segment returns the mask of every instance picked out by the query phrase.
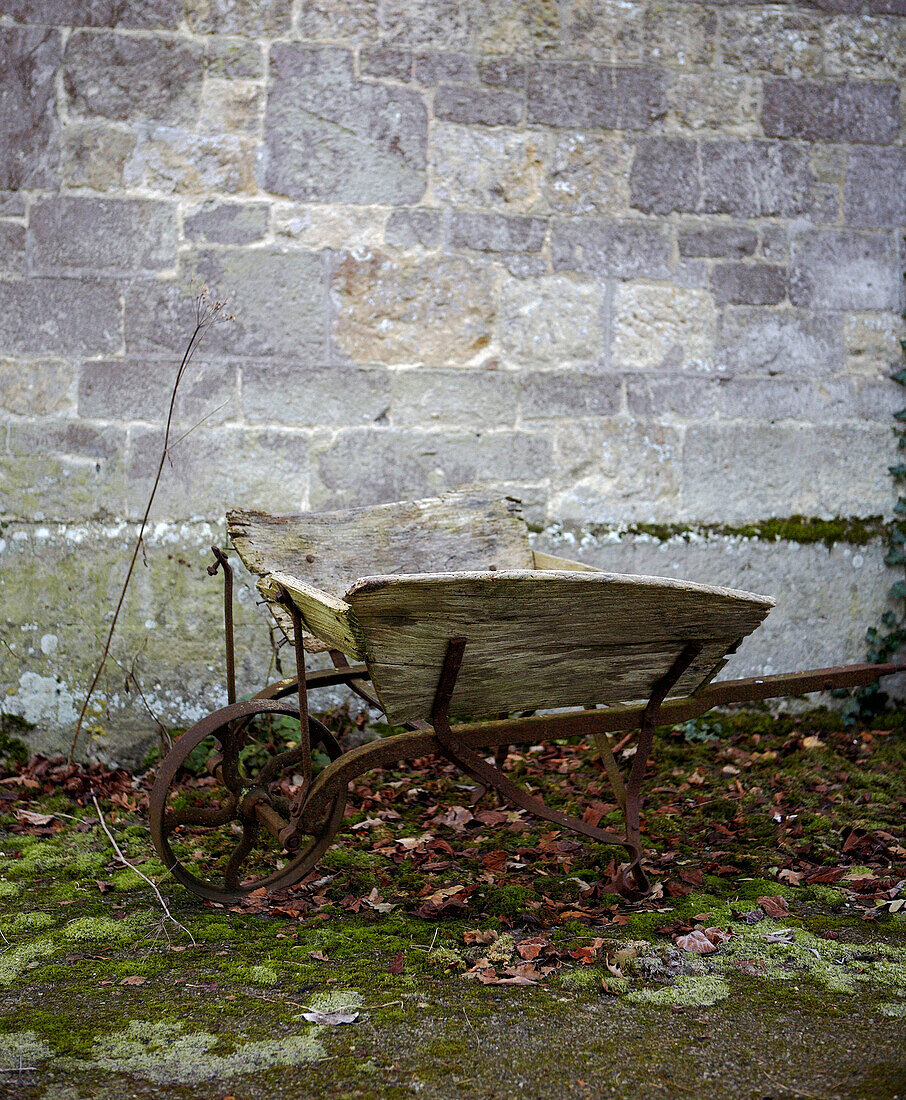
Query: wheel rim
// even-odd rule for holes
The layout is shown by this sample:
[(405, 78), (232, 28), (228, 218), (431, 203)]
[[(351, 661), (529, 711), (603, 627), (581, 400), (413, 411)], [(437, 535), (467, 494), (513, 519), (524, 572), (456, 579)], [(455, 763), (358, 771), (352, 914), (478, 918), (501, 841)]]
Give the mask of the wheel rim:
[[(295, 883), (315, 865), (331, 843), (341, 823), (346, 803), (345, 787), (337, 792), (320, 821), (309, 826), (308, 843), (284, 860), (272, 837), (242, 810), (243, 799), (253, 790), (286, 792), (285, 772), (301, 759), (296, 749), (273, 754), (253, 776), (241, 758), (253, 719), (267, 715), (298, 720), (298, 709), (279, 700), (248, 700), (216, 711), (182, 734), (160, 765), (150, 800), (150, 828), (155, 849), (174, 878), (192, 892), (208, 900), (229, 904), (259, 888), (278, 889)], [(192, 753), (214, 744), (220, 749), (220, 777), (207, 784), (203, 779), (196, 787), (176, 787), (176, 775)], [(220, 870), (201, 878), (186, 866), (196, 862), (191, 855), (212, 859), (207, 851), (188, 853), (189, 845), (207, 839), (216, 828), (223, 852), (213, 862)], [(312, 745), (322, 748), (332, 761), (342, 753), (332, 733), (321, 723), (309, 718)], [(243, 878), (242, 873), (257, 852), (257, 862), (265, 862), (265, 873)], [(196, 805), (174, 806), (173, 801), (186, 797), (188, 791), (198, 794)], [(285, 792), (272, 795), (283, 811), (289, 806)], [(214, 794), (215, 804), (205, 804), (205, 791)]]

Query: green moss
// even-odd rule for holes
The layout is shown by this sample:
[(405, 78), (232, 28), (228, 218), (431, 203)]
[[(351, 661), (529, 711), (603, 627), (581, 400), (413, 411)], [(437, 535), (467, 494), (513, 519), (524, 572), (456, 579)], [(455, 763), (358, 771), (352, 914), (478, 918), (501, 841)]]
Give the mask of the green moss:
[(0, 955), (0, 986), (7, 986), (12, 984), (29, 965), (50, 957), (58, 951), (54, 940), (44, 939), (21, 945)]
[(840, 910), (846, 902), (846, 896), (842, 891), (819, 884), (813, 884), (807, 888), (806, 895), (808, 899), (833, 910)]
[(722, 978), (712, 975), (679, 976), (674, 985), (630, 991), (626, 996), (628, 1000), (636, 1004), (664, 1006), (705, 1006), (712, 1005), (729, 997), (731, 993), (730, 985)]
[(823, 543), (829, 548), (838, 542), (854, 545), (864, 545), (887, 538), (893, 525), (879, 515), (863, 517), (840, 517), (830, 520), (796, 514), (788, 517), (777, 517), (738, 526), (723, 524), (634, 524), (626, 526), (594, 525), (589, 529), (589, 534), (599, 538), (614, 532), (632, 535), (644, 535), (662, 542), (677, 538), (687, 539), (718, 536), (757, 539), (764, 541), (785, 541), (803, 544)]
[(484, 906), (487, 912), (495, 916), (518, 917), (525, 911), (527, 901), (532, 897), (532, 891), (522, 885), (509, 885), (490, 889), (485, 900)]

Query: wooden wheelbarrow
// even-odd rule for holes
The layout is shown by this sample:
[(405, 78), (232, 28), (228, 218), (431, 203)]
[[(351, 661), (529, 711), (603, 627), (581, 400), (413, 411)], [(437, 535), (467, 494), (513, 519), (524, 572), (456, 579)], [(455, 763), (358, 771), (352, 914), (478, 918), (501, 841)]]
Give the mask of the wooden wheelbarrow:
[[(233, 544), (294, 650), (297, 676), (273, 683), (248, 701), (236, 702), (232, 617), (232, 570), (223, 551), (215, 548), (211, 574), (223, 567), (229, 705), (207, 716), (181, 735), (160, 766), (151, 798), (150, 825), (155, 848), (176, 879), (203, 898), (229, 903), (258, 888), (279, 889), (297, 882), (315, 866), (342, 826), (348, 783), (368, 770), (438, 753), (486, 788), (542, 819), (629, 853), (623, 872), (624, 893), (638, 897), (648, 890), (640, 824), (641, 790), (656, 725), (683, 722), (716, 706), (860, 685), (904, 669), (904, 665), (856, 665), (713, 683), (712, 678), (774, 606), (766, 596), (669, 579), (612, 574), (531, 550), (517, 500), (491, 500), (476, 490), (461, 490), (436, 499), (339, 512), (285, 516), (233, 510), (227, 518)], [(625, 818), (625, 834), (600, 829), (548, 805), (513, 782), (503, 771), (507, 745), (592, 737)], [(344, 751), (330, 731), (309, 713), (309, 691), (344, 684), (406, 731)], [(611, 733), (639, 730), (635, 754), (624, 779), (611, 748)], [(327, 651), (334, 667), (306, 671), (306, 654)], [(208, 772), (205, 781), (187, 784), (176, 781), (185, 764)]]

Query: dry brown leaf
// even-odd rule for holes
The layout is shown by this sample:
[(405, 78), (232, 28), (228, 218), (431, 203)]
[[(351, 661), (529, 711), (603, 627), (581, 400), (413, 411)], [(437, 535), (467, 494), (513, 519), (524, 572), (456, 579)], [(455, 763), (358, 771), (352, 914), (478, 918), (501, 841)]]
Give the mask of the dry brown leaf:
[(756, 898), (758, 906), (763, 910), (766, 915), (772, 919), (780, 919), (789, 914), (789, 906), (785, 897), (781, 896), (766, 896)]
[(127, 976), (120, 980), (119, 984), (129, 986), (138, 986), (144, 984), (147, 980), (146, 976), (133, 975), (131, 976)]
[(477, 930), (464, 930), (463, 937), (465, 944), (470, 945), (488, 945), (492, 944), (499, 938), (499, 934), (495, 931), (491, 930)]
[(24, 809), (15, 809), (15, 816), (18, 821), (35, 826), (46, 826), (53, 822), (54, 818), (54, 814), (44, 814)]
[(710, 954), (716, 951), (717, 947), (703, 931), (696, 930), (685, 935), (677, 937), (676, 941), (676, 945), (687, 952), (699, 955), (705, 955)]

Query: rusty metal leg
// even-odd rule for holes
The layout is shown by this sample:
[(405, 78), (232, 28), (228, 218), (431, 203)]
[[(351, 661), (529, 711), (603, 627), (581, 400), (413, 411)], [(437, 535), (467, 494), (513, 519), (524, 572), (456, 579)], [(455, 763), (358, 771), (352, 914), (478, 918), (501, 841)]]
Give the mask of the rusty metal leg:
[(628, 838), (595, 827), (580, 819), (549, 807), (538, 797), (530, 795), (495, 767), (487, 763), (481, 755), (465, 745), (450, 727), (448, 715), (450, 701), (462, 661), (466, 643), (466, 639), (456, 638), (449, 641), (431, 713), (431, 721), (441, 752), (466, 773), (485, 785), (496, 790), (502, 797), (540, 818), (603, 843), (627, 848), (634, 866), (640, 859), (639, 849)]
[(298, 747), (300, 751), (300, 771), (303, 781), (298, 793), (294, 798), (291, 816), (294, 821), (298, 819), (304, 801), (310, 791), (312, 779), (312, 768), (310, 748), (310, 737), (302, 617), (289, 593), (284, 591), (282, 601), (292, 619), (295, 651), (300, 730)]
[(648, 891), (648, 881), (641, 867), (641, 861), (645, 854), (641, 841), (640, 815), (641, 811), (641, 786), (652, 749), (654, 732), (661, 706), (669, 692), (700, 653), (703, 647), (701, 643), (687, 643), (665, 675), (656, 682), (642, 717), (636, 752), (625, 789), (626, 802), (625, 815), (628, 842), (636, 849), (637, 855), (627, 870), (626, 875), (632, 878), (639, 890)]
[(207, 567), (208, 574), (214, 577), (219, 567), (223, 567), (224, 583), (224, 621), (228, 704), (236, 703), (236, 688), (235, 665), (233, 611), (233, 570), (223, 550), (213, 545), (211, 549), (215, 557), (215, 563)]

